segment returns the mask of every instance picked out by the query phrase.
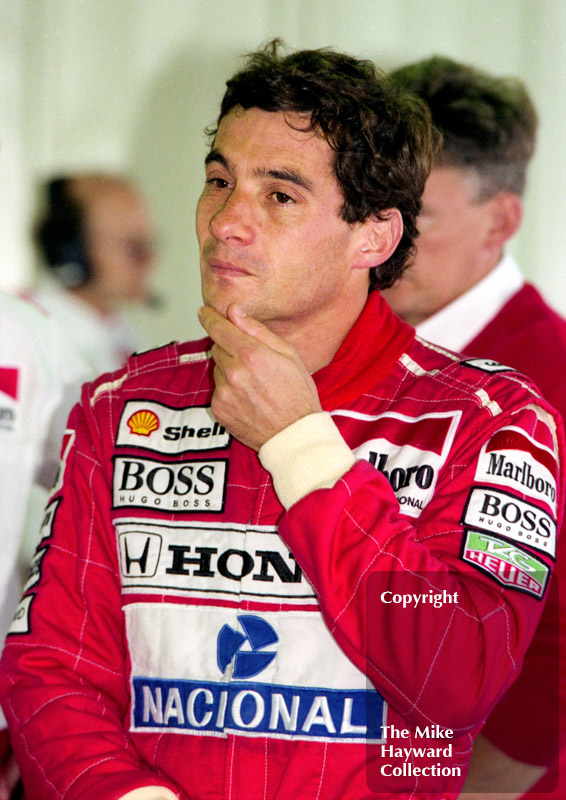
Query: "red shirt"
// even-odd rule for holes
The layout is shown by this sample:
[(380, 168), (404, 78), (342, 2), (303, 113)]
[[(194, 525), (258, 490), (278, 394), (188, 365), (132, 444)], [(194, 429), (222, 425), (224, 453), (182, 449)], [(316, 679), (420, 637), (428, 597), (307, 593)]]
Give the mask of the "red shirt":
[[(512, 757), (523, 762), (552, 767), (549, 772), (532, 790), (551, 791), (556, 785), (558, 752), (566, 748), (566, 644), (566, 537), (562, 533), (550, 594), (537, 631), (527, 654), (521, 675), (489, 717), (483, 732), (492, 743)], [(472, 355), (488, 356), (523, 372), (535, 381), (545, 398), (566, 418), (566, 381), (563, 376), (566, 360), (566, 321), (547, 304), (533, 285), (525, 284), (464, 350)], [(566, 798), (566, 775), (552, 795), (546, 793), (544, 797)], [(529, 793), (526, 797), (534, 799), (536, 795)]]

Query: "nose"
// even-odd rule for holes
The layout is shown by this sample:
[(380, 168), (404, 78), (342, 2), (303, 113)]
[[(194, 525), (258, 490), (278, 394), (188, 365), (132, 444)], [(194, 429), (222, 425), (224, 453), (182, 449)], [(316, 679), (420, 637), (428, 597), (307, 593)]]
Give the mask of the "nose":
[(221, 206), (217, 209), (211, 218), (209, 225), (210, 233), (219, 241), (244, 246), (249, 244), (253, 241), (254, 229), (252, 222), (252, 212), (249, 198), (234, 188), (225, 199)]

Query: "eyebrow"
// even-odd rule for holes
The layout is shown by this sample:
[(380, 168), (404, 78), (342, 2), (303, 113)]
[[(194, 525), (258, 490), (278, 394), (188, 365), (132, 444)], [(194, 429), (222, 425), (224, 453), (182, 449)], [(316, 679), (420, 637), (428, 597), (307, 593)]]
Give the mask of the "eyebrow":
[(313, 184), (299, 172), (295, 170), (287, 168), (279, 169), (264, 169), (260, 168), (254, 172), (259, 177), (270, 177), (279, 180), (287, 181), (307, 190), (311, 192), (313, 191)]
[[(263, 178), (267, 177), (292, 183), (310, 192), (313, 192), (313, 183), (298, 171), (290, 168), (270, 169), (259, 167), (253, 173), (254, 177)], [(205, 166), (214, 163), (218, 163), (230, 171), (229, 163), (219, 150), (213, 148), (205, 158)]]
[(228, 163), (224, 156), (217, 149), (213, 148), (207, 155), (204, 162), (205, 166), (211, 163), (219, 163), (226, 168), (229, 169)]

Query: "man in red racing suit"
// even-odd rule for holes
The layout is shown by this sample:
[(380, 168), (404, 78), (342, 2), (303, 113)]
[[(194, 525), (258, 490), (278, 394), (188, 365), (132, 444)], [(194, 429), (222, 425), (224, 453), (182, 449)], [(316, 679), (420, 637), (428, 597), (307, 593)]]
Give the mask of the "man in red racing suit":
[[(336, 214), (339, 193), (327, 138), (305, 126), (302, 111), (260, 109), (256, 91), (250, 104), (223, 110), (207, 164), (207, 182), (196, 213), (205, 304), (200, 319), (210, 338), (132, 357), (123, 369), (85, 387), (64, 439), (60, 475), (48, 506), (36, 558), (2, 656), (2, 699), (29, 800), (210, 800), (411, 798), (455, 798), (464, 780), (473, 737), (518, 670), (541, 613), (556, 547), (557, 520), (561, 514), (563, 436), (558, 419), (526, 377), (491, 362), (466, 360), (415, 338), (414, 330), (394, 316), (376, 290), (368, 294), (367, 267), (390, 260), (411, 220), (401, 225), (400, 195), (377, 216), (351, 224)], [(307, 71), (320, 60), (349, 77), (360, 63), (337, 54), (307, 52), (283, 59)], [(401, 136), (403, 104), (388, 96), (377, 117)], [(397, 146), (399, 172), (426, 136)], [(406, 182), (422, 190), (427, 169), (407, 171)], [(367, 106), (377, 101), (372, 87)]]
[[(2, 661), (21, 684), (21, 692), (8, 695), (7, 713), (16, 721), (18, 755), (25, 763), (31, 797), (52, 798), (51, 779), (69, 797), (125, 797), (133, 788), (157, 786), (131, 798), (363, 798), (378, 790), (392, 797), (447, 796), (461, 787), (473, 735), (517, 670), (539, 615), (554, 555), (558, 487), (553, 416), (523, 377), (477, 360), (463, 361), (413, 339), (412, 329), (392, 316), (377, 293), (372, 293), (363, 314), (332, 363), (314, 376), (321, 402), (357, 460), (334, 487), (311, 492), (285, 513), (256, 454), (237, 441), (209, 415), (213, 386), (207, 341), (169, 348), (132, 358), (124, 370), (86, 389), (66, 439), (63, 488), (54, 492), (35, 566)], [(383, 735), (383, 726), (409, 732), (407, 739)], [(418, 605), (391, 601), (405, 595), (422, 596)], [(433, 595), (445, 600), (438, 607), (421, 599)], [(452, 737), (442, 738), (436, 726), (452, 729)], [(310, 467), (308, 448), (298, 456)]]

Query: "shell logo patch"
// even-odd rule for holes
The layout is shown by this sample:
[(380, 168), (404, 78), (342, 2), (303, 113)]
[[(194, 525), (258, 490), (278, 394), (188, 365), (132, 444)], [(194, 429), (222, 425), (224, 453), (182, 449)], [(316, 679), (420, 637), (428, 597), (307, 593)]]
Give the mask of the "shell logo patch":
[(154, 412), (147, 410), (140, 410), (131, 415), (127, 422), (127, 424), (132, 434), (143, 436), (148, 436), (159, 428), (159, 420), (157, 416)]

